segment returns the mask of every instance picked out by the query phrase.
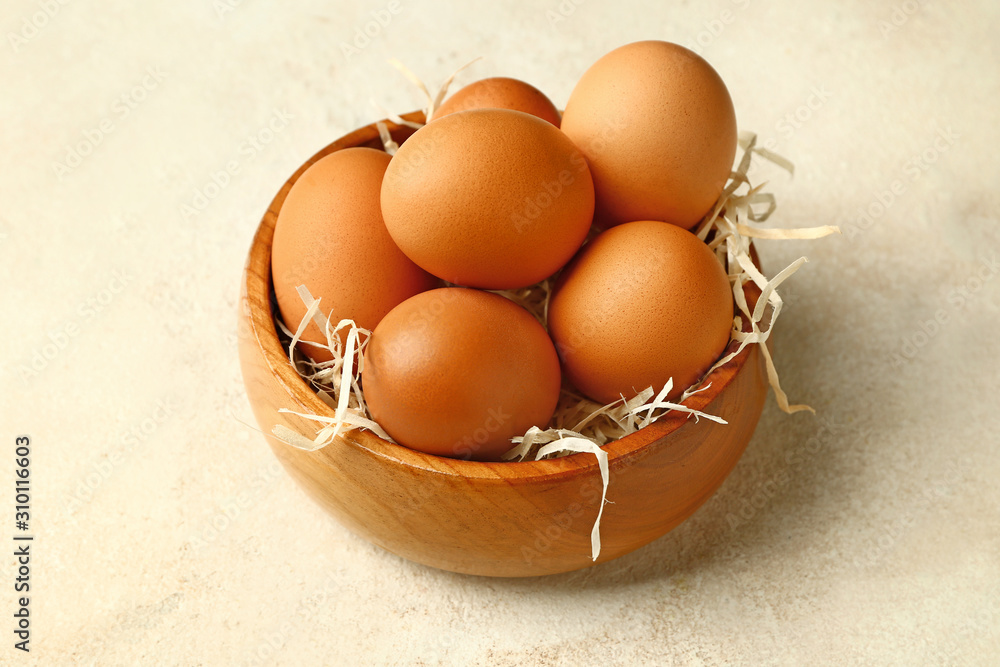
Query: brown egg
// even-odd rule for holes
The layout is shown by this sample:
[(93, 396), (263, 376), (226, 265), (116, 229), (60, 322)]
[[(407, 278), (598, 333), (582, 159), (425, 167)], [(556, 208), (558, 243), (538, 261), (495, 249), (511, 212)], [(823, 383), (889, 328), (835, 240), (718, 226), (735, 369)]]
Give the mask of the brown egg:
[(713, 207), (729, 177), (737, 146), (737, 128), (733, 104), (723, 80), (705, 60), (686, 48), (668, 42), (644, 41), (622, 46), (599, 59), (577, 83), (566, 106), (561, 127), (583, 152), (592, 170), (596, 194), (596, 223), (604, 228), (634, 220), (661, 220), (689, 229)]
[(604, 405), (624, 395), (626, 399), (651, 386), (657, 392), (673, 377), (672, 399), (697, 381), (722, 354), (729, 341), (734, 315), (732, 292), (727, 275), (712, 251), (691, 232), (657, 221), (630, 222), (605, 231), (587, 245), (562, 274), (550, 302), (548, 325), (567, 377), (582, 393)]
[[(320, 159), (302, 174), (288, 193), (277, 219), (272, 246), (272, 275), (278, 305), (285, 325), (295, 331), (307, 310), (296, 290), (297, 286), (305, 285), (314, 297), (321, 299), (320, 311), (330, 315), (334, 327), (340, 319), (351, 318), (361, 327), (373, 329), (392, 308), (409, 297), (438, 285), (438, 281), (411, 262), (393, 242), (382, 220), (380, 204), (381, 181), (391, 157), (385, 152), (368, 148), (346, 148)], [(314, 322), (305, 331), (302, 340), (325, 343), (326, 339)], [(318, 361), (331, 359), (327, 351), (302, 343), (300, 349)]]
[(491, 289), (517, 288), (537, 283), (563, 266), (581, 245), (591, 225), (593, 212), (593, 185), (587, 163), (575, 146), (557, 127), (528, 114), (512, 110), (478, 109), (450, 114), (421, 128), (402, 144), (386, 171), (381, 194), (382, 211), (389, 233), (403, 252), (423, 269), (454, 284)]
[(449, 114), (470, 109), (493, 108), (508, 109), (528, 113), (559, 127), (560, 117), (558, 110), (548, 97), (534, 86), (516, 79), (503, 77), (495, 77), (477, 81), (462, 88), (446, 100), (434, 113), (433, 121)]
[(366, 399), (373, 418), (401, 445), (439, 456), (480, 460), (496, 460), (513, 446), (509, 438), (525, 433), (532, 425), (545, 428), (555, 409), (560, 389), (560, 371), (556, 352), (543, 327), (526, 310), (498, 294), (462, 288), (441, 288), (414, 296), (393, 309), (376, 328), (366, 349), (362, 381)]

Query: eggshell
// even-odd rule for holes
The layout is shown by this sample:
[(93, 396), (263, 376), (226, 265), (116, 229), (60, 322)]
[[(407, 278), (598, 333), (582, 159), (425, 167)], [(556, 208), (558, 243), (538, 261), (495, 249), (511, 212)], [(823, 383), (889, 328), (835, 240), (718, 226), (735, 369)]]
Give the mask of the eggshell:
[[(288, 193), (277, 218), (272, 245), (272, 276), (278, 305), (285, 325), (295, 331), (307, 310), (296, 290), (297, 286), (305, 285), (314, 297), (321, 299), (321, 312), (331, 314), (334, 327), (340, 319), (351, 318), (361, 327), (373, 329), (392, 308), (409, 297), (438, 285), (438, 281), (411, 262), (393, 242), (382, 220), (380, 204), (381, 181), (391, 157), (385, 152), (368, 148), (347, 148), (321, 158), (300, 176)], [(329, 352), (304, 343), (300, 349), (317, 361), (330, 360)], [(302, 340), (325, 343), (326, 339), (314, 322), (305, 331)]]
[(561, 358), (563, 371), (571, 382), (587, 396), (605, 405), (624, 395), (626, 399), (651, 386), (658, 392), (671, 377), (675, 385), (669, 398), (675, 398), (699, 379), (722, 354), (729, 341), (734, 315), (732, 292), (726, 273), (712, 251), (691, 232), (657, 221), (636, 221), (613, 227), (592, 240), (563, 272), (550, 301), (548, 326)]
[(545, 428), (555, 409), (560, 389), (560, 371), (556, 352), (543, 327), (526, 310), (498, 294), (461, 288), (441, 288), (414, 296), (390, 311), (374, 331), (365, 353), (362, 383), (371, 416), (399, 443), (414, 449), (441, 456), (481, 460), (496, 460), (513, 446), (509, 438), (525, 433), (532, 425)]
[(581, 245), (591, 225), (594, 205), (593, 184), (587, 163), (575, 146), (557, 127), (528, 114), (512, 110), (478, 109), (454, 113), (425, 125), (402, 144), (386, 171), (381, 193), (382, 210), (389, 233), (405, 254), (427, 271), (454, 284), (491, 289), (517, 288), (537, 283), (563, 266)]
[(591, 167), (597, 199), (595, 219), (601, 228), (636, 220), (660, 220), (688, 229), (697, 223), (716, 202), (730, 174), (737, 146), (737, 128), (734, 108), (728, 90), (717, 72), (701, 57), (680, 45), (659, 41), (646, 41), (629, 44), (608, 53), (587, 70), (575, 87), (563, 113), (562, 130), (581, 148)]
[(434, 120), (455, 112), (472, 109), (489, 108), (509, 109), (528, 113), (559, 127), (560, 117), (558, 110), (548, 97), (534, 86), (516, 79), (503, 77), (495, 77), (480, 80), (466, 86), (450, 96), (434, 114)]

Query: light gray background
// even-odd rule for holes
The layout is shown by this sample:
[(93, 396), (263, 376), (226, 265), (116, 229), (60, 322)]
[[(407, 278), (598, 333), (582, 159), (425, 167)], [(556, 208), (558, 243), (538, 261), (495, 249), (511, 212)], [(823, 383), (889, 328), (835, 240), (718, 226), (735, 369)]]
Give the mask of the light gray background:
[[(400, 11), (355, 54), (344, 50), (386, 2), (107, 2), (6, 0), (0, 13), (0, 284), (0, 430), (0, 488), (12, 489), (13, 436), (26, 432), (34, 438), (33, 664), (731, 664), (990, 664), (1000, 649), (1000, 562), (998, 270), (998, 7), (993, 2), (597, 2), (399, 2)], [(775, 336), (777, 365), (791, 400), (815, 406), (820, 414), (785, 416), (770, 399), (748, 451), (718, 494), (675, 532), (627, 557), (587, 571), (539, 580), (487, 580), (436, 571), (403, 561), (352, 536), (315, 507), (280, 469), (252, 423), (235, 352), (239, 274), (255, 227), (277, 188), (311, 154), (336, 137), (382, 116), (369, 100), (400, 113), (420, 106), (418, 93), (385, 60), (395, 56), (434, 86), (471, 57), (486, 56), (459, 81), (504, 74), (529, 80), (562, 106), (585, 67), (617, 45), (644, 38), (669, 39), (698, 49), (719, 70), (733, 95), (741, 128), (753, 130), (798, 165), (794, 179), (771, 167), (756, 173), (780, 199), (774, 226), (842, 225), (846, 235), (816, 242), (763, 242), (759, 250), (770, 274), (804, 253), (812, 260), (786, 286), (787, 305)], [(21, 664), (26, 657), (11, 648), (12, 558), (0, 558), (0, 663)], [(0, 540), (12, 533), (13, 492), (0, 493)], [(77, 165), (62, 169), (71, 147), (91, 141)], [(239, 173), (219, 177), (232, 161)]]

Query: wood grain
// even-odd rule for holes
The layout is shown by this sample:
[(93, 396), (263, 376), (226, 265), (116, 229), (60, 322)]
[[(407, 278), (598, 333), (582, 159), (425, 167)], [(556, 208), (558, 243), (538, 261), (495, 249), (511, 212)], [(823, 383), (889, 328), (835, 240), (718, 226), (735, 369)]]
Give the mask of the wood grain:
[[(486, 463), (447, 459), (416, 452), (381, 439), (367, 431), (356, 431), (315, 453), (292, 448), (269, 434), (278, 423), (312, 438), (317, 424), (277, 410), (283, 408), (332, 417), (331, 411), (295, 372), (276, 334), (271, 306), (270, 245), (278, 212), (292, 184), (308, 166), (329, 153), (351, 146), (381, 147), (374, 124), (346, 135), (312, 157), (285, 183), (265, 213), (252, 244), (243, 276), (239, 329), (239, 351), (245, 386), (257, 421), (273, 451), (290, 474), (312, 498), (353, 532), (403, 558), (451, 571), (489, 576), (520, 577), (559, 573), (591, 566), (590, 534), (599, 506), (601, 483), (595, 456), (582, 454), (542, 462)], [(612, 476), (601, 526), (602, 551), (598, 562), (609, 561), (657, 539), (685, 520), (715, 492), (741, 456), (761, 414), (768, 388), (764, 364), (756, 345), (751, 346), (711, 376), (711, 388), (689, 399), (690, 406), (726, 418), (728, 426), (671, 413), (635, 434), (606, 446)], [(414, 131), (389, 123), (394, 139), (399, 143)], [(420, 112), (403, 116), (409, 120), (423, 120)]]

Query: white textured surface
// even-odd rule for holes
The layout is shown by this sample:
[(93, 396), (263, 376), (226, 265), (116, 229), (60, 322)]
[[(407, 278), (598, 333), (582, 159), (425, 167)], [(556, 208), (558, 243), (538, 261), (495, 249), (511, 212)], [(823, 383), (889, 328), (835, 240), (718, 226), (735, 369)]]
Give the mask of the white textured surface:
[[(341, 49), (385, 2), (245, 2), (219, 16), (224, 0), (150, 3), (68, 1), (26, 41), (11, 40), (46, 2), (6, 0), (0, 13), (0, 165), (0, 365), (0, 488), (11, 489), (13, 437), (26, 432), (34, 439), (33, 664), (708, 664), (994, 664), (1000, 649), (1000, 415), (999, 268), (998, 251), (1000, 70), (996, 42), (1000, 13), (996, 2), (733, 2), (400, 2), (401, 12), (350, 59)], [(747, 453), (720, 491), (684, 526), (638, 552), (589, 571), (541, 580), (486, 580), (435, 571), (400, 560), (352, 536), (310, 503), (276, 464), (261, 437), (236, 421), (251, 421), (234, 348), (239, 274), (255, 226), (277, 188), (304, 159), (331, 140), (380, 116), (368, 99), (400, 112), (417, 107), (420, 98), (384, 60), (393, 55), (434, 83), (477, 54), (488, 57), (460, 80), (500, 74), (528, 79), (562, 105), (585, 66), (616, 45), (647, 37), (694, 45), (701, 32), (702, 51), (731, 87), (741, 127), (755, 130), (798, 165), (796, 178), (765, 171), (779, 199), (778, 225), (842, 224), (848, 235), (818, 242), (763, 243), (760, 253), (771, 272), (804, 253), (813, 261), (790, 281), (776, 342), (777, 362), (791, 399), (815, 405), (820, 417), (781, 415), (771, 399)], [(12, 558), (0, 560), (0, 663), (21, 664), (27, 657), (11, 648)], [(52, 165), (106, 119), (103, 140), (61, 179)], [(182, 212), (231, 160), (240, 170), (196, 216)], [(260, 151), (243, 142), (266, 127), (276, 112), (292, 116)], [(894, 201), (862, 231), (856, 214), (895, 186)], [(153, 68), (160, 73), (127, 116), (121, 101)], [(13, 492), (0, 493), (0, 540), (10, 540)], [(920, 331), (937, 313), (945, 320), (930, 337)], [(576, 9), (564, 21), (551, 21), (560, 7)]]

